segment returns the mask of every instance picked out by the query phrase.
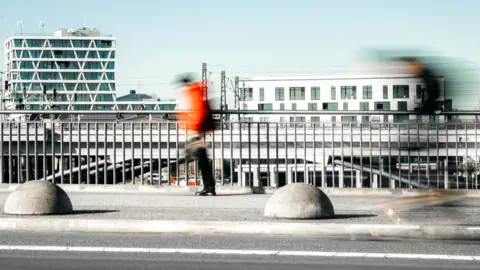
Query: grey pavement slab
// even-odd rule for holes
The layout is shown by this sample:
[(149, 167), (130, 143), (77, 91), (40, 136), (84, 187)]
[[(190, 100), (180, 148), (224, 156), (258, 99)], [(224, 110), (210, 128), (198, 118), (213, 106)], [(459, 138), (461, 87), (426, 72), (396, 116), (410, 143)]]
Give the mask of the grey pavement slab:
[[(264, 206), (271, 195), (265, 194), (238, 195), (209, 197), (199, 197), (191, 195), (130, 194), (69, 193), (76, 214), (70, 215), (40, 216), (44, 218), (107, 219), (164, 220), (217, 221), (253, 221), (274, 222), (279, 220), (268, 219), (263, 217)], [(424, 225), (480, 225), (479, 217), (480, 211), (480, 199), (465, 199), (455, 205), (427, 207), (400, 213), (401, 217), (410, 223)], [(380, 202), (393, 199), (390, 197), (360, 197), (330, 196), (338, 217), (332, 219), (312, 220), (301, 220), (301, 222), (316, 223), (339, 223), (392, 224), (391, 220), (382, 212), (376, 211), (375, 205)], [(1, 208), (9, 193), (0, 193)], [(299, 222), (299, 220), (280, 220), (284, 222)], [(13, 217), (2, 213), (0, 218)]]

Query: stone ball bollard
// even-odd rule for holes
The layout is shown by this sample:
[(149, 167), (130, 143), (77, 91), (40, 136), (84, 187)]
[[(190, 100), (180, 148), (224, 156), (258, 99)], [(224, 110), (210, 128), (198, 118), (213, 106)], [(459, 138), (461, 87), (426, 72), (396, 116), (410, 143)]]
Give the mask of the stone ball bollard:
[(71, 201), (69, 197), (64, 190), (57, 185), (47, 181), (39, 180), (32, 180), (20, 185), (8, 196), (4, 205), (4, 214), (23, 215), (41, 215), (64, 214), (69, 214), (73, 212), (73, 209)]
[(314, 186), (302, 183), (293, 183), (280, 188), (269, 199), (265, 207), (264, 216), (268, 218), (300, 219), (309, 219), (332, 218), (335, 216), (334, 208), (330, 200), (326, 194), (318, 188)]

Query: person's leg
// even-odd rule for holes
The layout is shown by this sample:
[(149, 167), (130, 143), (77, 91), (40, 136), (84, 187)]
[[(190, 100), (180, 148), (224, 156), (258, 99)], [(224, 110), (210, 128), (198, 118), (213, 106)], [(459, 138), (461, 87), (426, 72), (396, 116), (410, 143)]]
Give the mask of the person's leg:
[(216, 195), (215, 190), (215, 182), (210, 164), (207, 153), (206, 144), (201, 134), (195, 134), (194, 138), (190, 142), (189, 147), (189, 151), (190, 155), (198, 160), (198, 165), (202, 178), (203, 185), (204, 187), (202, 191), (196, 193), (196, 195)]
[(212, 171), (212, 167), (210, 166), (210, 162), (209, 162), (206, 149), (203, 147), (201, 147), (196, 149), (196, 155), (198, 159), (198, 165), (201, 172), (203, 181), (204, 188), (202, 191), (195, 193), (198, 195), (216, 195), (215, 188), (215, 182)]

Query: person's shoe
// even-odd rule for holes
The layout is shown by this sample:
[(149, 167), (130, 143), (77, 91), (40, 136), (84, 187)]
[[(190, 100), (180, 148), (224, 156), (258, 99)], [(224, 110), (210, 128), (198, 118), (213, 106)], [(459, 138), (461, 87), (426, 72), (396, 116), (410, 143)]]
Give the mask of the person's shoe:
[(216, 194), (215, 190), (205, 189), (201, 191), (195, 193), (195, 195), (202, 196), (216, 196)]

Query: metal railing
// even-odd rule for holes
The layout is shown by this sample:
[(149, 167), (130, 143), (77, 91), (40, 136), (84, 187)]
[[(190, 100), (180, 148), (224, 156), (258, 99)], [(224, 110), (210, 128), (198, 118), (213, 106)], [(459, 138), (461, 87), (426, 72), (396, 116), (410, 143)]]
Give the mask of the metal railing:
[[(279, 187), (291, 182), (305, 182), (319, 187), (352, 188), (426, 188), (477, 189), (480, 170), (478, 146), (480, 123), (333, 123), (221, 122), (213, 133), (205, 136), (213, 169), (218, 185)], [(175, 122), (64, 122), (52, 122), (0, 122), (0, 182), (14, 184), (36, 179), (42, 179), (63, 184), (123, 185), (127, 184), (160, 185), (200, 185), (197, 161), (182, 159), (188, 135), (183, 128), (184, 124)], [(115, 112), (74, 111), (83, 114), (111, 114)], [(323, 115), (333, 112), (294, 112), (298, 114)], [(123, 111), (124, 114), (149, 114), (144, 111)], [(470, 115), (465, 112), (457, 111), (439, 114)], [(243, 114), (265, 114), (257, 111), (240, 111)], [(55, 114), (72, 114), (72, 111), (54, 111)], [(223, 114), (238, 114), (239, 111), (223, 111)], [(0, 113), (21, 114), (17, 111), (1, 111)], [(367, 115), (375, 115), (380, 112), (361, 112)], [(339, 115), (352, 112), (339, 111)], [(471, 116), (480, 112), (470, 112)]]
[[(212, 110), (212, 113), (218, 115), (224, 114), (229, 115), (294, 115), (417, 115), (418, 113), (414, 111), (382, 110), (319, 110), (315, 111), (311, 110)], [(110, 115), (119, 113), (124, 114), (142, 114), (147, 115), (154, 114), (156, 115), (160, 113), (165, 114), (174, 114), (180, 112), (186, 112), (181, 110), (163, 110), (160, 112), (156, 110), (149, 110), (99, 110), (95, 111), (89, 110), (57, 110), (53, 111), (37, 110), (0, 110), (0, 114), (4, 114), (8, 115), (13, 114), (41, 114), (50, 113), (71, 115), (86, 114), (95, 114)], [(456, 110), (454, 111), (445, 111), (434, 114), (441, 116), (480, 116), (480, 110)], [(144, 101), (138, 102), (134, 102), (129, 103), (139, 105), (145, 103)], [(106, 103), (114, 105), (116, 102), (108, 102)]]

